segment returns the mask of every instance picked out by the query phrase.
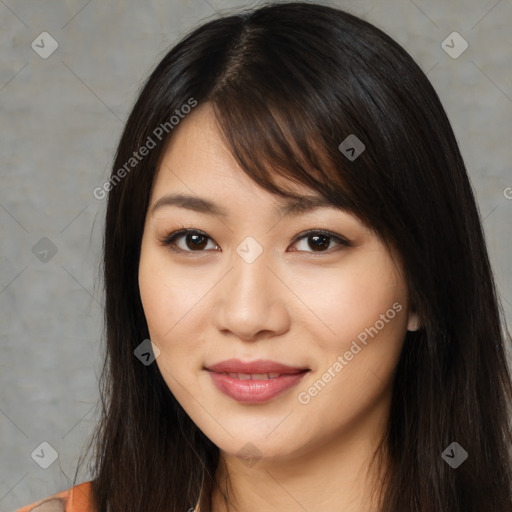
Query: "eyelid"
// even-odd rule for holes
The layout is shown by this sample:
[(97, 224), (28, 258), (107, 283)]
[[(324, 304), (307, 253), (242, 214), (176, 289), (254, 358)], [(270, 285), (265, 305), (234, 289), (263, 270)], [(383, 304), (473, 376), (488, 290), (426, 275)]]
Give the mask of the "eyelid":
[[(174, 241), (181, 236), (189, 234), (198, 234), (211, 240), (218, 246), (214, 239), (205, 232), (195, 228), (185, 228), (174, 231), (162, 239), (159, 240), (162, 245), (170, 247), (174, 252), (181, 253), (196, 253), (209, 252), (205, 250), (191, 251), (173, 247)], [(351, 247), (354, 245), (347, 238), (339, 234), (320, 228), (313, 228), (301, 232), (294, 238), (291, 245), (295, 244), (299, 241), (310, 236), (317, 234), (324, 235), (337, 242), (340, 247)], [(332, 250), (332, 248), (325, 251), (300, 251), (296, 250), (291, 252), (304, 252), (310, 254), (331, 254), (339, 249)]]
[(211, 240), (214, 240), (208, 234), (198, 229), (194, 228), (183, 228), (172, 232), (162, 239), (159, 240), (161, 244), (165, 246), (169, 246), (174, 252), (183, 253), (191, 253), (198, 252), (196, 253), (207, 252), (205, 251), (192, 251), (180, 249), (173, 246), (176, 239), (184, 235), (191, 234), (197, 234), (205, 237)]
[[(348, 247), (353, 245), (347, 238), (341, 235), (322, 228), (313, 228), (304, 231), (298, 234), (294, 239), (292, 243), (293, 244), (304, 238), (306, 238), (315, 234), (318, 234), (326, 236), (338, 242), (340, 245)], [(319, 251), (319, 253), (324, 252), (329, 252), (327, 251)], [(313, 255), (316, 252), (312, 251)]]

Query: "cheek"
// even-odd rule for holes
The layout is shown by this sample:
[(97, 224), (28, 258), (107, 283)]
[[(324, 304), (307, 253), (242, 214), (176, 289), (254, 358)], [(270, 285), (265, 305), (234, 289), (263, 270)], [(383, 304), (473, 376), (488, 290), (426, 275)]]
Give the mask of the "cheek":
[[(316, 300), (311, 302), (317, 309), (318, 315), (329, 328), (319, 322), (309, 323), (310, 337), (315, 340), (314, 348), (318, 357), (315, 375), (299, 389), (298, 401), (302, 404), (310, 404), (318, 410), (325, 421), (334, 426), (344, 422), (355, 421), (360, 415), (373, 409), (382, 397), (384, 391), (390, 383), (401, 351), (406, 330), (406, 288), (403, 281), (399, 279), (393, 266), (379, 260), (372, 266), (353, 266), (349, 271), (348, 266), (337, 275), (331, 274), (329, 279), (325, 278), (324, 289), (329, 291), (322, 296), (313, 294)], [(333, 407), (333, 404), (343, 404), (343, 408)]]
[(160, 349), (160, 354), (156, 361), (162, 375), (177, 398), (180, 391), (178, 382), (184, 382), (190, 379), (190, 370), (198, 365), (197, 352), (200, 348), (203, 340), (202, 330), (205, 326), (204, 309), (205, 297), (215, 282), (210, 271), (209, 277), (202, 273), (176, 265), (171, 265), (164, 251), (157, 251), (150, 247), (145, 249), (143, 245), (139, 266), (139, 290), (151, 341)]
[(143, 248), (141, 255), (139, 267), (139, 287), (141, 299), (149, 330), (152, 336), (164, 343), (172, 342), (174, 332), (190, 322), (190, 316), (195, 306), (204, 294), (205, 283), (197, 279), (191, 279), (192, 273), (180, 272), (178, 267), (173, 267), (165, 256), (165, 251), (159, 251)]
[(191, 307), (183, 293), (183, 289), (177, 285), (176, 280), (177, 276), (173, 276), (167, 269), (163, 271), (157, 257), (150, 253), (146, 255), (142, 253), (139, 268), (139, 287), (142, 303), (151, 341), (159, 348), (160, 353), (155, 362), (162, 376), (170, 390), (179, 402), (187, 398), (179, 393), (183, 386), (179, 383), (186, 382), (187, 374), (181, 371), (188, 366), (188, 353), (193, 347), (194, 336), (187, 337), (191, 342), (186, 344), (182, 343), (184, 334), (180, 330), (185, 326), (190, 325), (186, 313)]
[(194, 382), (194, 369), (200, 370), (197, 355), (202, 340), (200, 330), (205, 320), (200, 318), (202, 299), (213, 284), (208, 282), (209, 278), (182, 265), (173, 265), (170, 256), (160, 247), (154, 247), (149, 241), (143, 238), (138, 273), (139, 291), (151, 341), (161, 350), (155, 362), (170, 391), (180, 404), (189, 404), (191, 399), (190, 390), (198, 387)]
[(405, 317), (407, 294), (406, 287), (391, 261), (379, 252), (363, 254), (362, 256), (356, 255), (339, 268), (321, 269), (302, 272), (295, 284), (298, 296), (302, 297), (312, 314), (301, 315), (307, 323), (307, 329), (311, 330), (320, 349), (330, 354), (334, 350), (344, 352), (361, 332), (363, 340), (366, 329), (372, 329), (377, 322), (377, 329), (382, 332), (380, 338), (401, 340), (405, 330), (406, 321)]

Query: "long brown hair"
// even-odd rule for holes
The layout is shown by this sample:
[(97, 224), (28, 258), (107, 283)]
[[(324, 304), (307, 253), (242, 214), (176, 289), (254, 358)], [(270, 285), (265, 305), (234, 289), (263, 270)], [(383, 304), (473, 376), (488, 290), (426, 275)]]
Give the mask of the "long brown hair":
[[(155, 363), (145, 367), (134, 355), (135, 348), (149, 336), (138, 289), (138, 266), (143, 228), (153, 180), (165, 143), (173, 134), (169, 118), (191, 100), (212, 105), (222, 134), (244, 172), (263, 188), (282, 197), (292, 195), (275, 184), (277, 174), (306, 185), (357, 216), (400, 252), (410, 292), (410, 301), (421, 318), (422, 330), (407, 333), (397, 368), (385, 444), (391, 458), (383, 489), (382, 512), (512, 512), (511, 412), (512, 386), (504, 347), (510, 340), (498, 301), (477, 207), (460, 151), (441, 102), (424, 73), (403, 48), (375, 26), (341, 10), (309, 3), (282, 3), (209, 21), (196, 29), (171, 49), (148, 78), (124, 128), (112, 171), (104, 238), (104, 276), (106, 295), (106, 360), (102, 378), (102, 418), (95, 434), (94, 495), (100, 511), (182, 512), (194, 506), (203, 487), (202, 512), (208, 512), (220, 451), (189, 418), (166, 385)], [(443, 460), (442, 452), (455, 441), (469, 454), (456, 470)], [(353, 133), (366, 148), (354, 161), (340, 151), (339, 144)], [(156, 147), (125, 173), (118, 172), (151, 137)], [(166, 130), (157, 137), (154, 131), (166, 123)]]

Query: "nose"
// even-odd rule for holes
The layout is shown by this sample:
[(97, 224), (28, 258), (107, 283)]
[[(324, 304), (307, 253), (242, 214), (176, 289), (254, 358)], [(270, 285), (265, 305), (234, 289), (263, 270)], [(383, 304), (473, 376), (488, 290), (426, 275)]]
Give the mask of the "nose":
[(221, 283), (217, 290), (215, 305), (215, 321), (217, 329), (224, 334), (230, 333), (243, 341), (253, 341), (282, 334), (290, 328), (290, 317), (287, 305), (287, 297), (290, 301), (290, 293), (285, 285), (278, 277), (276, 272), (270, 268), (264, 251), (262, 255), (250, 264), (237, 255), (234, 256), (233, 268)]

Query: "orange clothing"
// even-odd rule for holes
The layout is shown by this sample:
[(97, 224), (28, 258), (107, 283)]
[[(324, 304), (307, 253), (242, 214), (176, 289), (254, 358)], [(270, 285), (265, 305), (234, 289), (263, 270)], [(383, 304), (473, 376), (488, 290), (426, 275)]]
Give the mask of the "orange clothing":
[(56, 494), (50, 497), (24, 507), (15, 512), (99, 512), (93, 507), (92, 496), (92, 489), (91, 482), (86, 482), (75, 486), (68, 490)]
[[(86, 482), (75, 486), (68, 490), (56, 494), (50, 497), (16, 510), (16, 512), (99, 512), (93, 505), (92, 494), (92, 487), (91, 482)], [(198, 505), (194, 512), (200, 512)]]

